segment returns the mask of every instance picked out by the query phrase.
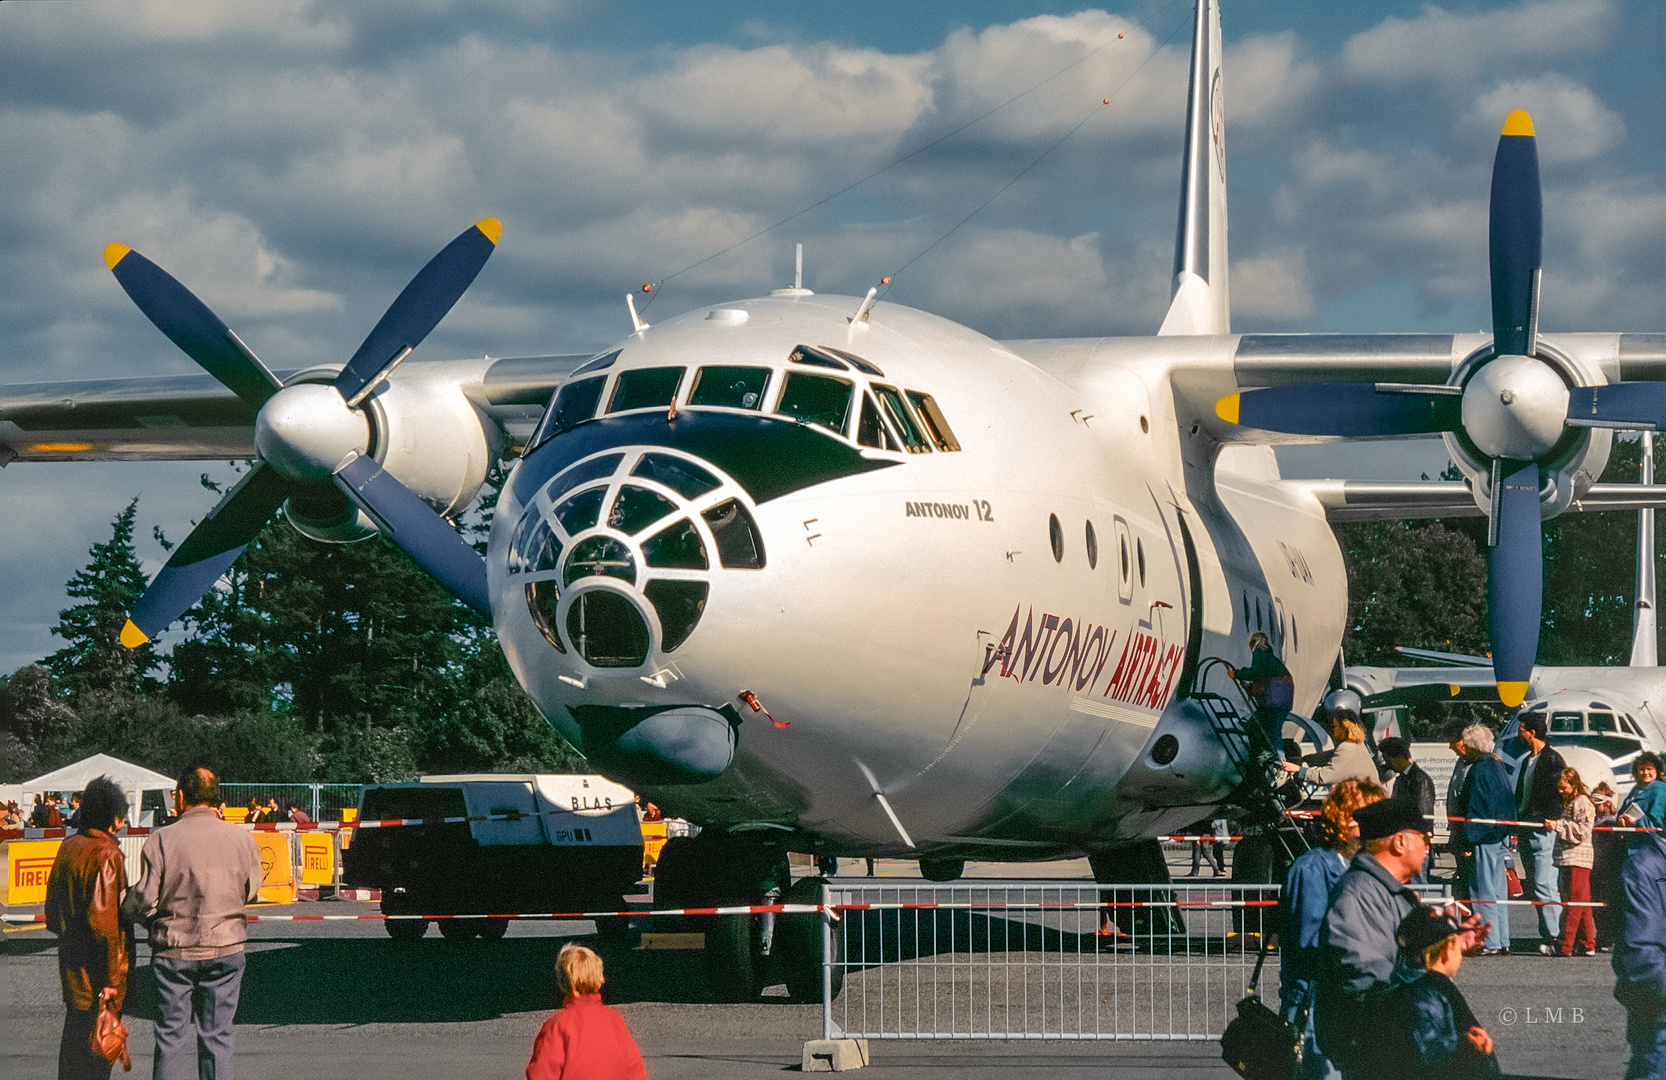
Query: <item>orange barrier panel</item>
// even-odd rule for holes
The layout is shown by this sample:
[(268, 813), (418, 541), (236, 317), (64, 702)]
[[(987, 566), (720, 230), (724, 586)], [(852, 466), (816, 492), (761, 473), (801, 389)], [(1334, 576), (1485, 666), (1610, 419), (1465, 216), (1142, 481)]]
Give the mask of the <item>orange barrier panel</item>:
[(301, 851), (301, 880), (303, 884), (330, 885), (335, 884), (335, 853), (332, 833), (299, 833)]
[(276, 903), (289, 903), (295, 901), (296, 889), (291, 861), (289, 836), (285, 834), (267, 833), (255, 833), (254, 838), (258, 848), (263, 872), (262, 884), (258, 894), (260, 901)]
[(666, 824), (662, 821), (643, 821), (640, 825), (643, 842), (643, 859), (645, 868), (656, 864), (660, 854), (666, 842)]

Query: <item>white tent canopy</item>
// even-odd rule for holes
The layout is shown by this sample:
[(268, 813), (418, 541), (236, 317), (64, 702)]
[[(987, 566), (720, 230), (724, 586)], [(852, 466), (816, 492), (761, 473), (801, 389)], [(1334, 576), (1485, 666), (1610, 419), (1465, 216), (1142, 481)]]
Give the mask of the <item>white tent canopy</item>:
[[(161, 791), (161, 803), (165, 806), (176, 785), (174, 779), (111, 756), (100, 753), (27, 781), (22, 786), (23, 797), (19, 804), (26, 816), (30, 812), (34, 795), (51, 792), (68, 793), (81, 792), (94, 778), (108, 776), (119, 785), (127, 795), (130, 806), (130, 817), (136, 824), (149, 825), (140, 810), (147, 804), (142, 793)], [(153, 796), (150, 802), (154, 805), (159, 801)]]

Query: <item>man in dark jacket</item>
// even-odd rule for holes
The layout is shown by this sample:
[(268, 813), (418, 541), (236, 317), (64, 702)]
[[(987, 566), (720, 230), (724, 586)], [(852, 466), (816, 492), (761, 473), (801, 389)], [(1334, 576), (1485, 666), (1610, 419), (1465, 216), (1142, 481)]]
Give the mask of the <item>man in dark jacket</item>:
[(1611, 962), (1617, 979), (1614, 995), (1627, 1009), (1627, 1039), (1632, 1052), (1626, 1079), (1666, 1076), (1666, 883), (1666, 842), (1657, 834), (1633, 834), (1639, 841), (1626, 855), (1620, 877), (1620, 927)]
[(1515, 820), (1516, 808), (1507, 771), (1493, 752), (1496, 736), (1486, 725), (1474, 724), (1464, 730), (1460, 749), (1469, 765), (1461, 797), (1463, 834), (1473, 848), (1470, 895), (1476, 901), (1485, 903), (1483, 914), (1492, 924), (1483, 947), (1470, 955), (1509, 955), (1510, 946), (1506, 875), (1510, 826), (1491, 823), (1500, 820)]
[[(1406, 739), (1396, 736), (1382, 739), (1377, 746), (1389, 768), (1398, 776), (1392, 794), (1393, 799), (1404, 802), (1411, 806), (1433, 826), (1432, 816), (1435, 804), (1435, 784), (1431, 777), (1417, 764), (1411, 760), (1410, 745)], [(1422, 885), (1428, 882), (1428, 860), (1411, 881)]]
[[(1517, 820), (1536, 822), (1561, 819), (1564, 803), (1557, 786), (1566, 762), (1546, 741), (1547, 726), (1545, 712), (1523, 715), (1517, 728), (1530, 753), (1519, 765), (1515, 789)], [(1553, 903), (1560, 900), (1558, 870), (1553, 861), (1557, 834), (1539, 827), (1520, 829), (1517, 834), (1518, 848), (1523, 866), (1524, 899), (1544, 902), (1535, 907), (1541, 941), (1539, 952), (1548, 955), (1555, 954), (1563, 908)]]
[(47, 928), (59, 937), (58, 959), (62, 997), (67, 1010), (59, 1052), (59, 1078), (108, 1078), (113, 1064), (91, 1052), (90, 1043), (101, 997), (109, 996), (118, 1014), (124, 1005), (128, 974), (127, 927), (119, 914), (121, 896), (127, 885), (123, 854), (112, 832), (124, 825), (128, 809), (126, 797), (109, 777), (99, 777), (88, 785), (80, 808), (82, 830), (62, 843), (48, 877), (45, 913)]
[(1349, 1080), (1370, 1075), (1365, 1000), (1388, 987), (1398, 951), (1395, 934), (1400, 922), (1420, 904), (1417, 895), (1405, 885), (1423, 863), (1429, 847), (1428, 824), (1405, 804), (1387, 800), (1356, 809), (1354, 816), (1364, 846), (1333, 889), (1319, 938), (1315, 1031), (1320, 1048)]

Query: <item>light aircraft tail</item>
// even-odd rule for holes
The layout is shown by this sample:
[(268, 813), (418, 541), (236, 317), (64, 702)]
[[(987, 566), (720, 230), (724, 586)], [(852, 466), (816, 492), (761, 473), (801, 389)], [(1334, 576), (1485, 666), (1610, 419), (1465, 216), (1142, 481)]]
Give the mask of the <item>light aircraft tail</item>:
[[(1658, 667), (1658, 645), (1656, 611), (1654, 510), (1650, 509), (1639, 510), (1637, 579), (1634, 615), (1634, 637), (1629, 664), (1633, 667)], [(1641, 482), (1645, 485), (1653, 485), (1652, 431), (1642, 433), (1642, 465)]]
[(1171, 304), (1158, 335), (1225, 334), (1230, 332), (1227, 247), (1227, 206), (1224, 167), (1224, 123), (1225, 109), (1221, 62), (1222, 46), (1218, 0), (1197, 0), (1191, 68), (1182, 186)]

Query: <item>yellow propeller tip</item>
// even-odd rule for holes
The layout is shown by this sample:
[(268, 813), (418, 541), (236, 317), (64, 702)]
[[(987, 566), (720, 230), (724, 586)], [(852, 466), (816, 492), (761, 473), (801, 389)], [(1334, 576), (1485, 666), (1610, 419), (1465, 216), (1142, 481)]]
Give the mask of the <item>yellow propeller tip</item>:
[(104, 257), (108, 268), (113, 270), (122, 259), (128, 254), (131, 249), (119, 243), (111, 243), (105, 248)]
[(1448, 684), (1449, 697), (1457, 697), (1460, 692), (1460, 687), (1456, 684)]
[(1532, 119), (1529, 113), (1523, 110), (1516, 110), (1509, 113), (1500, 135), (1509, 136), (1534, 136), (1535, 132)]
[(1239, 423), (1241, 394), (1234, 394), (1220, 398), (1216, 406), (1216, 412), (1219, 417), (1229, 423), (1235, 424)]
[(502, 233), (502, 225), (500, 221), (494, 218), (487, 218), (476, 223), (476, 227), (496, 246)]
[(1501, 703), (1506, 707), (1513, 708), (1520, 706), (1525, 699), (1528, 684), (1526, 681), (1510, 682), (1497, 682), (1497, 687)]
[(122, 630), (120, 636), (120, 641), (123, 646), (130, 649), (139, 647), (149, 641), (149, 637), (130, 620), (128, 620)]

